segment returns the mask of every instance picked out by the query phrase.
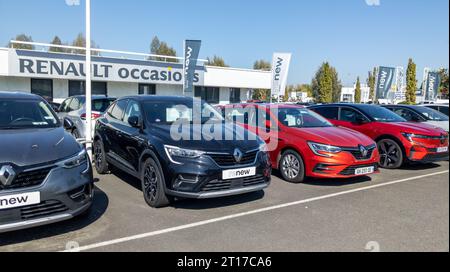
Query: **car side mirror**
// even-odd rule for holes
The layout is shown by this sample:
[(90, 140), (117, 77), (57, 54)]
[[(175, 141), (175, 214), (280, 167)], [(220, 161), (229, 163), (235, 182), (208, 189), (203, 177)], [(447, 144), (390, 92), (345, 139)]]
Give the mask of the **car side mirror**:
[(128, 118), (128, 122), (132, 127), (137, 128), (142, 128), (142, 124), (140, 118), (137, 116), (132, 116)]
[(73, 123), (70, 119), (66, 118), (64, 118), (63, 122), (63, 126), (65, 130), (70, 130), (74, 127)]

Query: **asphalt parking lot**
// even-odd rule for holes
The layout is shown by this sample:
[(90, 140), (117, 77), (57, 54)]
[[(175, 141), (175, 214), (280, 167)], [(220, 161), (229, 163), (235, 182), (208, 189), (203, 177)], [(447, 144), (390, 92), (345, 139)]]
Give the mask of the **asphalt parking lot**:
[(409, 166), (399, 170), (382, 170), (382, 173), (374, 176), (340, 181), (312, 180), (302, 184), (289, 184), (274, 176), (271, 187), (264, 192), (212, 200), (185, 200), (176, 202), (173, 206), (161, 209), (151, 209), (145, 204), (136, 180), (120, 172), (105, 176), (98, 176), (96, 198), (92, 211), (84, 217), (52, 225), (0, 235), (0, 251), (61, 251), (73, 248), (84, 251), (148, 251), (152, 252), (191, 251), (204, 251), (208, 252), (223, 251), (243, 252), (250, 251), (368, 251), (372, 250), (389, 251), (449, 251), (449, 162), (436, 164)]

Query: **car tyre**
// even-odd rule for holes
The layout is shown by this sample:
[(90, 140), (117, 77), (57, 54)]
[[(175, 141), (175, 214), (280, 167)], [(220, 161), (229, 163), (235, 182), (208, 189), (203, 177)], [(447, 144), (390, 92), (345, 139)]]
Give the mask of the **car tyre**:
[(164, 176), (161, 169), (160, 165), (152, 158), (148, 158), (143, 164), (141, 174), (141, 179), (142, 189), (145, 201), (150, 207), (157, 208), (161, 208), (170, 205), (173, 199), (165, 193), (165, 183)]
[(94, 143), (94, 157), (94, 163), (97, 173), (101, 175), (108, 174), (109, 172), (109, 166), (106, 159), (106, 154), (102, 140), (96, 140)]
[(404, 156), (403, 151), (401, 147), (395, 140), (389, 139), (383, 139), (377, 142), (380, 155), (380, 160), (379, 164), (381, 168), (390, 169), (398, 169), (403, 165), (404, 161)]
[(292, 150), (288, 150), (282, 154), (279, 164), (279, 169), (284, 180), (293, 183), (302, 183), (305, 179), (305, 169), (303, 160), (300, 155), (296, 152)]

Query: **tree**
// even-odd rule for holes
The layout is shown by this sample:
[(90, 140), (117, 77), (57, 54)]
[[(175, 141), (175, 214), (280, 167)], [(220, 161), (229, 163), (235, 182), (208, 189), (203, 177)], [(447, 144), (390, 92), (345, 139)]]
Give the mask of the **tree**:
[[(175, 49), (174, 48), (169, 46), (166, 42), (161, 42), (157, 36), (155, 36), (152, 40), (150, 47), (150, 50), (151, 54), (165, 56), (172, 56), (176, 57), (177, 53)], [(151, 59), (159, 61), (165, 61), (169, 62), (178, 63), (178, 59), (173, 58), (157, 57), (155, 58), (149, 58)]]
[(439, 93), (441, 97), (441, 99), (448, 99), (449, 97), (449, 74), (448, 69), (442, 68), (437, 72), (440, 74), (441, 82), (439, 89)]
[[(257, 89), (253, 91), (253, 94), (252, 99), (256, 100), (265, 101), (270, 101), (271, 91), (270, 89)], [(270, 71), (271, 69), (271, 65), (269, 62), (262, 60), (258, 60), (257, 62), (256, 60), (253, 66), (253, 69), (256, 70)]]
[[(63, 48), (57, 47), (50, 47), (49, 50), (49, 52), (59, 53), (63, 53), (68, 51), (67, 50)], [(51, 43), (53, 45), (62, 45), (62, 43), (61, 39), (57, 36), (56, 35)]]
[(342, 85), (338, 77), (338, 74), (335, 68), (331, 66), (328, 62), (324, 62), (321, 66), (316, 73), (312, 81), (311, 86), (312, 92), (316, 102), (321, 103), (326, 103), (337, 102), (340, 100), (340, 96), (342, 88)]
[[(85, 36), (81, 33), (80, 33), (73, 42), (72, 45), (72, 46), (77, 47), (86, 47), (86, 40)], [(86, 53), (86, 51), (82, 49), (73, 49), (75, 50), (70, 50), (70, 52), (76, 54), (85, 55)], [(98, 48), (94, 41), (91, 41), (91, 48)], [(100, 53), (96, 51), (92, 51), (91, 54), (91, 55), (98, 56), (99, 54)]]
[(229, 67), (225, 62), (223, 58), (215, 55), (212, 59), (208, 57), (207, 60), (207, 65), (211, 66), (222, 67)]
[(369, 98), (373, 103), (375, 100), (375, 96), (376, 72), (376, 68), (374, 68), (373, 72), (369, 72), (369, 76), (367, 80), (367, 83), (370, 89)]
[(360, 79), (358, 76), (357, 79), (355, 91), (355, 103), (361, 103), (361, 86)]
[(406, 76), (406, 103), (409, 104), (415, 104), (416, 102), (417, 81), (416, 76), (416, 65), (410, 57), (408, 64)]
[[(13, 44), (9, 43), (9, 47), (16, 49), (29, 50), (34, 50), (36, 46), (32, 45), (18, 44)], [(28, 36), (24, 34), (19, 34), (21, 35), (17, 35), (15, 39), (16, 41), (29, 42), (33, 42), (33, 40), (31, 36)]]
[(259, 60), (254, 63), (253, 68), (256, 70), (271, 71), (271, 63), (264, 60)]

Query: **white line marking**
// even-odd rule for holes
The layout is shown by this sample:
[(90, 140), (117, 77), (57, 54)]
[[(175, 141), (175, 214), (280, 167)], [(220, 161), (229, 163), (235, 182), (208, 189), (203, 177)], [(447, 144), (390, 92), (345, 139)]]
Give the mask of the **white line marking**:
[(76, 249), (62, 251), (65, 252), (73, 252), (84, 251), (131, 241), (160, 235), (178, 231), (210, 224), (228, 220), (246, 216), (275, 210), (298, 205), (316, 201), (335, 197), (382, 187), (405, 182), (449, 173), (449, 170), (425, 175), (413, 177), (395, 181), (359, 188), (341, 192), (326, 195), (288, 203), (255, 210), (236, 214), (212, 219), (184, 225), (176, 227), (130, 236), (118, 239), (111, 240), (80, 247)]

